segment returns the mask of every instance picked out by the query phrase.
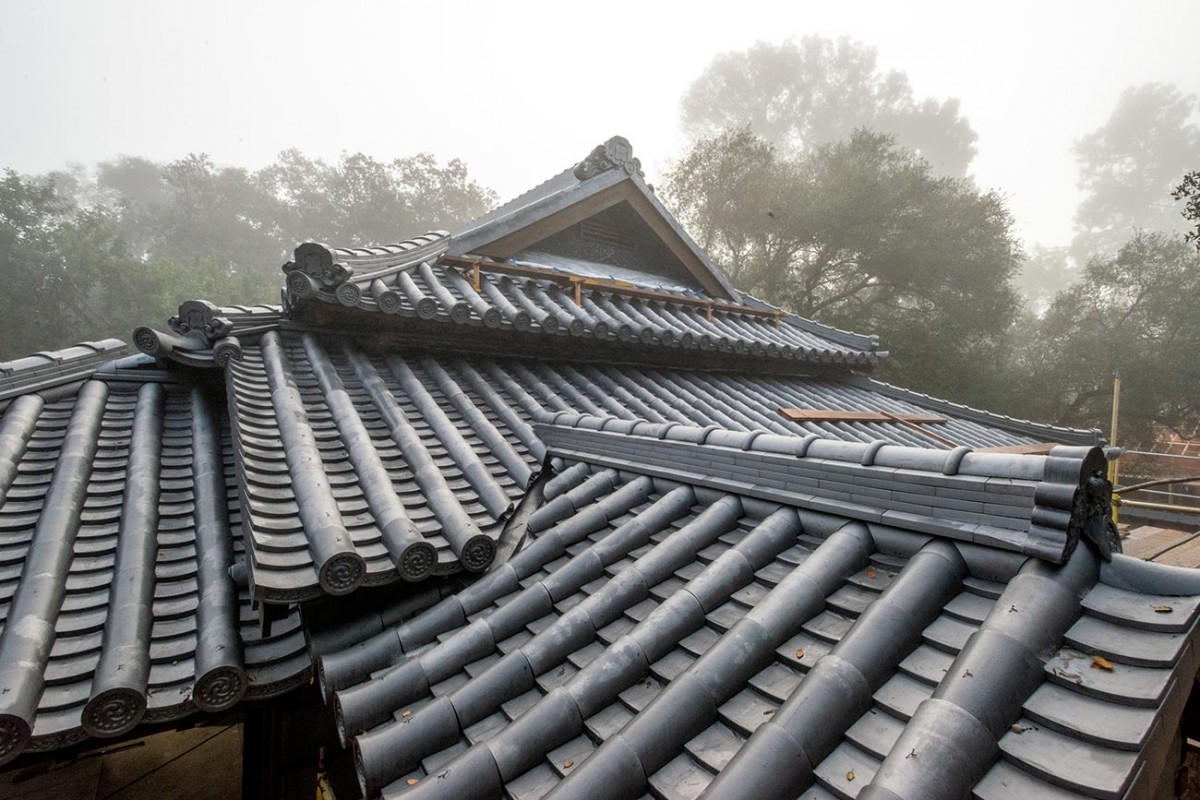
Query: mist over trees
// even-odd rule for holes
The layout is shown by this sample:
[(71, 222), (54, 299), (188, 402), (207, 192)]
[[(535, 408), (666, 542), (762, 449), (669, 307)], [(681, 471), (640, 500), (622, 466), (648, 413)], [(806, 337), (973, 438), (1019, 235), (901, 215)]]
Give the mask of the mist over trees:
[(767, 301), (838, 327), (878, 333), (889, 350), (888, 379), (982, 404), (989, 398), (989, 371), (996, 339), (1010, 327), (1020, 303), (1010, 282), (1023, 256), (1011, 230), (1012, 220), (998, 194), (981, 192), (964, 179), (935, 176), (929, 163), (885, 134), (856, 129), (848, 139), (788, 157), (744, 128), (699, 141), (666, 177), (665, 198), (709, 253), (725, 266), (738, 287)]
[(921, 155), (937, 174), (962, 177), (976, 154), (977, 135), (959, 112), (959, 100), (917, 99), (904, 72), (880, 71), (875, 49), (845, 37), (835, 39), (809, 36), (776, 44), (759, 42), (747, 50), (718, 55), (688, 89), (682, 101), (683, 128), (697, 139), (709, 138), (726, 130), (745, 128), (790, 155), (847, 138), (858, 127), (892, 135), (898, 144)]
[(690, 229), (740, 288), (822, 322), (880, 335), (891, 356), (878, 373), (886, 380), (1009, 414), (1072, 426), (1107, 427), (1113, 372), (1124, 374), (1123, 437), (1145, 442), (1161, 431), (1191, 432), (1200, 421), (1200, 330), (1195, 309), (1200, 308), (1200, 257), (1183, 242), (1186, 230), (1200, 249), (1200, 110), (1196, 98), (1164, 83), (1130, 87), (1121, 95), (1108, 121), (1078, 139), (1074, 148), (1083, 195), (1070, 245), (1021, 247), (1001, 194), (980, 189), (964, 176), (975, 153), (975, 135), (954, 99), (917, 101), (904, 73), (879, 71), (874, 50), (854, 42), (810, 37), (719, 55), (690, 87), (681, 104), (681, 123), (694, 140), (667, 176), (665, 193)]
[(276, 161), (257, 171), (217, 165), (201, 153), (163, 164), (131, 156), (41, 176), (22, 176), (8, 169), (0, 183), (0, 270), (10, 281), (0, 300), (6, 335), (0, 338), (0, 359), (109, 336), (126, 339), (137, 325), (162, 322), (186, 298), (205, 298), (220, 304), (279, 303), (280, 266), (293, 246), (309, 239), (351, 246), (394, 242), (435, 229), (452, 228), (487, 211), (497, 196), (470, 178), (461, 160), (442, 164), (428, 154), (382, 162), (362, 154), (345, 154), (333, 165), (288, 149)]
[[(1083, 195), (1070, 244), (1019, 243), (1002, 193), (967, 178), (978, 138), (955, 99), (920, 98), (903, 72), (880, 70), (876, 50), (851, 40), (810, 37), (719, 55), (686, 90), (680, 121), (692, 140), (668, 170), (661, 191), (668, 205), (740, 289), (823, 323), (879, 335), (890, 356), (877, 373), (884, 380), (1015, 416), (1077, 426), (1107, 426), (1113, 371), (1124, 375), (1122, 427), (1132, 439), (1148, 440), (1164, 430), (1191, 432), (1200, 421), (1200, 200), (1200, 102), (1169, 84), (1145, 84), (1124, 91), (1106, 122), (1079, 137), (1074, 148)], [(0, 272), (8, 280), (0, 298), (0, 360), (108, 335), (127, 339), (136, 325), (161, 323), (185, 298), (205, 298), (221, 304), (278, 303), (281, 264), (295, 244), (309, 239), (350, 246), (393, 242), (434, 229), (453, 229), (490, 209), (499, 198), (472, 178), (463, 162), (424, 154), (386, 161), (353, 152), (329, 163), (290, 148), (260, 170), (218, 164), (201, 153), (162, 163), (131, 155), (33, 177), (5, 170), (0, 179)]]
[(1170, 194), (1200, 157), (1200, 103), (1194, 95), (1185, 95), (1172, 85), (1152, 83), (1125, 89), (1109, 119), (1101, 127), (1076, 141), (1074, 151), (1079, 168), (1079, 188), (1086, 192), (1075, 216), (1076, 232), (1072, 252), (1081, 262), (1092, 256), (1110, 256), (1141, 229), (1180, 234), (1188, 228)]

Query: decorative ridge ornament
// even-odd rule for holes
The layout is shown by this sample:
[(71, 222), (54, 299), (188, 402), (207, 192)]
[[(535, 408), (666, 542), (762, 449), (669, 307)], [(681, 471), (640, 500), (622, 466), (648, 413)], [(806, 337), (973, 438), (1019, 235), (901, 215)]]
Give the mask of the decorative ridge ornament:
[(168, 320), (169, 327), (181, 336), (185, 336), (193, 331), (199, 331), (211, 340), (223, 338), (232, 331), (233, 326), (230, 320), (220, 315), (220, 309), (208, 300), (189, 300), (180, 305), (178, 314), (171, 316)]
[[(333, 251), (325, 245), (314, 242), (304, 242), (294, 249), (294, 260), (283, 265), (283, 271), (288, 274), (287, 284), (289, 289), (301, 296), (306, 296), (298, 282), (293, 280), (291, 273), (296, 272), (308, 277), (311, 282), (315, 282), (322, 288), (332, 291), (351, 277), (353, 270), (345, 264), (336, 262)], [(315, 290), (318, 286), (309, 286)]]
[(632, 156), (632, 146), (628, 140), (620, 136), (614, 136), (594, 149), (584, 160), (575, 165), (573, 173), (578, 180), (583, 181), (613, 169), (620, 169), (629, 174), (644, 178), (640, 160)]

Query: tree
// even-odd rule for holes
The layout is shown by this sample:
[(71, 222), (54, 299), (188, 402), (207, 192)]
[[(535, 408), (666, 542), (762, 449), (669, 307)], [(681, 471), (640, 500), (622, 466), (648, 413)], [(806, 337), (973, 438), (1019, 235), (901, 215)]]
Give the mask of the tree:
[(1121, 424), (1124, 443), (1150, 443), (1158, 426), (1177, 432), (1192, 430), (1200, 420), (1200, 370), (1195, 355), (1200, 349), (1200, 317), (1195, 311), (1200, 305), (1200, 255), (1176, 236), (1145, 232), (1136, 235), (1113, 256), (1093, 258), (1078, 283), (1058, 294), (1024, 352), (1020, 367), (1025, 377), (1025, 412), (1037, 418), (1078, 426), (1107, 427), (1111, 408), (1111, 380), (1115, 371), (1122, 375)]
[(963, 176), (975, 154), (976, 134), (960, 114), (958, 100), (917, 100), (903, 71), (881, 72), (877, 65), (877, 50), (846, 38), (832, 39), (810, 36), (777, 44), (759, 42), (748, 50), (718, 55), (699, 78), (692, 83), (682, 101), (683, 128), (697, 138), (709, 138), (725, 130), (745, 127), (790, 155), (847, 138), (854, 129), (864, 127), (893, 135), (898, 143), (921, 154), (940, 175)]
[(160, 324), (184, 299), (205, 298), (220, 304), (277, 303), (281, 264), (296, 243), (317, 238), (341, 246), (392, 243), (438, 228), (452, 228), (488, 210), (496, 195), (471, 179), (461, 160), (440, 164), (428, 153), (384, 163), (362, 154), (346, 155), (333, 167), (292, 150), (284, 152), (275, 163), (257, 171), (217, 165), (206, 155), (196, 153), (167, 164), (126, 156), (87, 169), (77, 165), (50, 175), (26, 178), (8, 170), (0, 184), (0, 268), (10, 283), (0, 299), (0, 358), (111, 336), (127, 339), (137, 324)]
[(1079, 188), (1086, 193), (1075, 217), (1076, 235), (1071, 249), (1078, 263), (1085, 263), (1091, 256), (1110, 256), (1137, 231), (1142, 229), (1172, 233), (1186, 230), (1170, 199), (1171, 190), (1177, 185), (1200, 150), (1200, 123), (1196, 122), (1200, 105), (1194, 95), (1183, 94), (1173, 85), (1152, 83), (1126, 89), (1106, 124), (1075, 142), (1074, 151), (1079, 170)]
[(1184, 201), (1185, 206), (1181, 214), (1185, 220), (1195, 224), (1195, 229), (1187, 232), (1184, 240), (1195, 244), (1200, 252), (1200, 171), (1192, 171), (1185, 175), (1182, 181), (1172, 192), (1173, 200)]
[(149, 321), (162, 321), (184, 298), (211, 297), (220, 302), (261, 302), (277, 291), (277, 281), (259, 282), (252, 272), (231, 274), (225, 265), (199, 253), (179, 262), (160, 256), (140, 257), (131, 250), (117, 210), (101, 204), (81, 208), (49, 178), (25, 178), (8, 169), (0, 183), (0, 269), (10, 282), (8, 290), (0, 294), (0, 312), (4, 335), (0, 337), (0, 359), (14, 358), (32, 351), (61, 348), (76, 342), (112, 337), (127, 339), (134, 328)]
[(933, 176), (930, 164), (885, 135), (858, 130), (846, 141), (823, 146), (799, 157), (786, 157), (744, 128), (698, 142), (671, 171), (664, 191), (698, 241), (726, 268), (738, 287), (805, 316), (840, 327), (878, 333), (891, 354), (884, 374), (907, 385), (970, 402), (983, 402), (993, 395), (995, 370), (988, 365), (997, 360), (1020, 303), (1010, 283), (1022, 259), (1010, 216), (998, 194), (980, 192), (966, 180)]
[(1076, 269), (1068, 247), (1050, 247), (1035, 245), (1028, 257), (1022, 265), (1015, 283), (1016, 288), (1021, 295), (1025, 305), (1035, 317), (1046, 311), (1056, 295), (1076, 280), (1081, 269)]
[(452, 229), (486, 212), (496, 201), (496, 195), (470, 178), (464, 163), (454, 158), (443, 167), (428, 153), (384, 163), (362, 153), (344, 154), (333, 166), (293, 149), (282, 152), (276, 162), (254, 176), (264, 192), (280, 201), (280, 224), (294, 242), (315, 239), (341, 245), (359, 246), (391, 243), (436, 229)]

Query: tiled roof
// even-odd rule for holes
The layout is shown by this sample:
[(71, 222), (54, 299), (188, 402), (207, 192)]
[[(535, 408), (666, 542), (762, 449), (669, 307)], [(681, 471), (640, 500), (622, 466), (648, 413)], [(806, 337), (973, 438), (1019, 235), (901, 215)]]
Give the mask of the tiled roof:
[[(973, 452), (967, 446), (948, 451), (888, 445), (881, 440), (867, 444), (831, 441), (814, 435), (799, 437), (630, 421), (561, 413), (535, 428), (554, 457), (624, 470), (628, 469), (682, 483), (738, 493), (742, 495), (869, 522), (875, 522), (1028, 555), (1058, 564), (1069, 558), (1090, 516), (1104, 517), (1104, 511), (1080, 508), (1080, 495), (1087, 476), (1103, 474), (1107, 464), (1099, 448), (1055, 447), (1049, 454), (1032, 456)], [(1100, 534), (1095, 542), (1103, 548), (1112, 546), (1108, 537)]]
[(1103, 566), (1092, 545), (1080, 545), (1062, 567), (986, 547), (601, 467), (575, 463), (547, 486), (547, 503), (529, 522), (532, 541), (507, 564), (413, 618), (319, 660), (322, 688), (335, 703), (340, 731), (354, 750), (364, 789), (391, 797), (604, 797), (713, 798), (1130, 797), (1151, 793), (1162, 771), (1197, 663), (1196, 639), (1200, 577), (1118, 557)]
[(28, 750), (54, 749), (91, 736), (118, 736), (140, 723), (173, 720), (197, 712), (226, 710), (244, 697), (269, 697), (304, 683), (310, 666), (298, 614), (287, 615), (263, 638), (247, 590), (238, 586), (231, 572), (243, 558), (239, 513), (234, 501), (231, 442), (220, 400), (203, 388), (153, 380), (131, 383), (128, 370), (112, 370), (113, 384), (95, 376), (64, 395), (47, 399), (29, 393), (14, 399), (0, 417), (0, 620), (0, 764)]
[[(781, 312), (777, 320), (769, 306), (751, 306), (714, 299), (697, 306), (695, 292), (657, 289), (652, 295), (629, 294), (605, 281), (538, 265), (525, 274), (503, 274), (506, 262), (481, 261), (485, 270), (476, 277), (470, 261), (429, 259), (413, 264), (405, 263), (322, 289), (317, 282), (306, 283), (303, 295), (293, 288), (295, 270), (289, 274), (289, 302), (296, 305), (311, 298), (360, 310), (381, 312), (398, 321), (406, 319), (412, 324), (438, 322), (476, 328), (541, 337), (573, 337), (617, 347), (662, 348), (694, 351), (693, 359), (703, 359), (705, 353), (728, 353), (746, 357), (820, 364), (873, 365), (883, 358), (873, 338), (821, 326)], [(572, 276), (580, 283), (579, 303), (574, 300)]]
[(461, 569), (483, 571), (491, 564), (499, 535), (538, 471), (544, 451), (523, 416), (472, 368), (448, 369), (434, 359), (373, 356), (345, 342), (308, 335), (282, 337), (271, 332), (228, 368), (228, 392), (233, 410), (241, 495), (251, 534), (255, 596), (281, 601), (350, 592), (359, 585), (400, 579), (416, 580)]
[[(448, 358), (370, 346), (369, 342), (313, 333), (269, 332), (227, 366), (227, 391), (233, 414), (239, 484), (250, 533), (253, 585), (256, 598), (290, 602), (402, 579), (413, 581), (462, 569), (481, 571), (489, 566), (496, 543), (541, 467), (546, 447), (531, 425), (563, 413), (684, 426), (710, 425), (737, 430), (949, 449), (945, 436), (966, 447), (1022, 444), (1038, 440), (950, 416), (933, 439), (908, 426), (884, 422), (798, 423), (783, 419), (778, 408), (797, 404), (839, 408), (883, 408), (903, 413), (919, 407), (834, 380), (532, 361)], [(1061, 431), (1091, 443), (1095, 440), (1082, 432)]]
[(98, 342), (82, 343), (59, 351), (43, 352), (6, 362), (0, 362), (0, 410), (9, 401), (23, 394), (35, 393), (81, 381), (89, 375), (100, 365), (126, 355), (130, 350), (121, 340), (108, 339)]
[[(1037, 425), (930, 398), (861, 375), (883, 356), (874, 339), (787, 315), (733, 290), (643, 184), (627, 142), (616, 137), (570, 170), (451, 237), (443, 232), (380, 248), (340, 249), (309, 242), (296, 249), (281, 307), (184, 303), (165, 332), (138, 328), (136, 357), (111, 340), (0, 365), (0, 763), (21, 754), (274, 694), (304, 683), (316, 657), (320, 684), (368, 791), (428, 797), (874, 798), (1148, 797), (1164, 770), (1195, 673), (1200, 576), (1116, 556), (1100, 432)], [(610, 246), (627, 250), (610, 265), (589, 261)]]

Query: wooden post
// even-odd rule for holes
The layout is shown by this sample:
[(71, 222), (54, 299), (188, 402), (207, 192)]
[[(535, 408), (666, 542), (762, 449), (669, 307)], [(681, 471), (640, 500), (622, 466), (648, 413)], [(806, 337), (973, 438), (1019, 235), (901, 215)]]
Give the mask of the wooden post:
[(481, 290), (481, 273), (479, 261), (477, 260), (473, 263), (472, 274), (472, 284), (474, 289), (478, 294)]
[[(1120, 401), (1121, 379), (1119, 371), (1114, 373), (1112, 410), (1110, 429), (1110, 447), (1117, 447), (1118, 422)], [(1114, 487), (1117, 485), (1119, 473), (1118, 459), (1115, 458), (1109, 462), (1108, 471), (1108, 479)], [(1114, 502), (1112, 508), (1112, 519), (1115, 526), (1118, 521), (1119, 497), (1114, 495)]]

